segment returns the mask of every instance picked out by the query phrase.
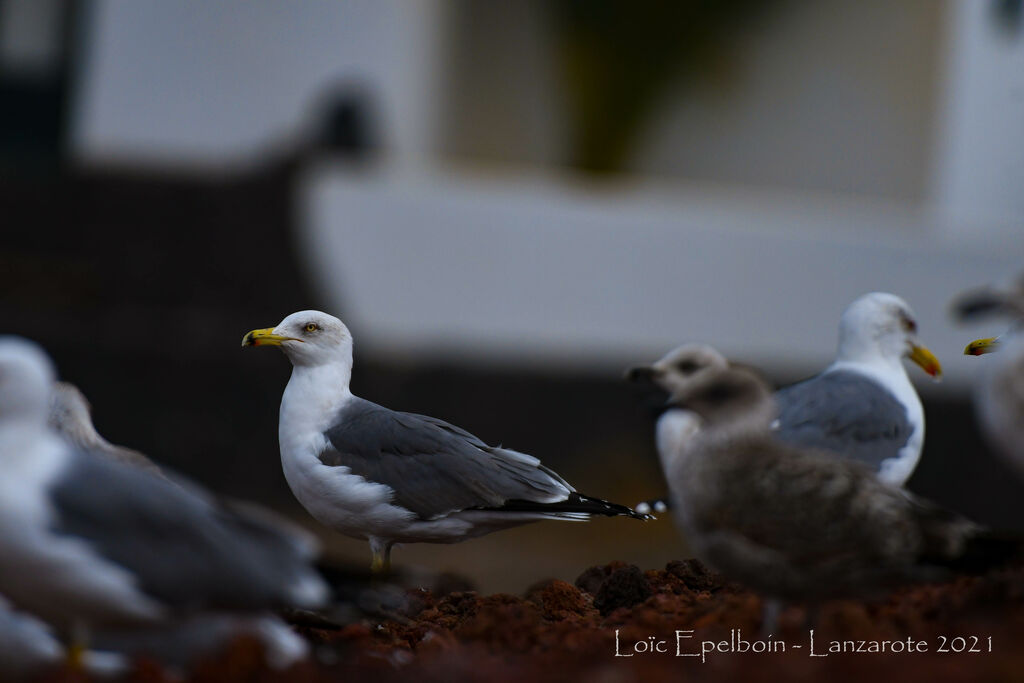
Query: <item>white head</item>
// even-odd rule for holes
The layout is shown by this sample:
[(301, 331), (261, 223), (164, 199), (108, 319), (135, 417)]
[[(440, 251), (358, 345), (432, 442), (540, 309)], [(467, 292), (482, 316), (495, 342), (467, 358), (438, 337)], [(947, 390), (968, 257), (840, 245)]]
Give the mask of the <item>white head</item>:
[(639, 366), (628, 369), (626, 377), (631, 381), (646, 380), (652, 381), (670, 394), (674, 394), (682, 388), (689, 386), (710, 370), (725, 368), (729, 366), (728, 360), (713, 347), (703, 344), (693, 344), (681, 345), (650, 366)]
[(880, 292), (874, 292), (861, 296), (848, 306), (840, 319), (838, 360), (860, 362), (888, 362), (897, 364), (904, 355), (920, 366), (925, 372), (934, 377), (941, 375), (941, 366), (933, 354), (917, 340), (917, 324), (913, 312), (904, 300), (892, 294)]
[(19, 337), (0, 337), (0, 424), (33, 422), (44, 425), (48, 412), (48, 403), (55, 372), (52, 362), (42, 348), (35, 343)]
[(331, 315), (316, 310), (305, 310), (288, 315), (274, 328), (257, 329), (246, 334), (242, 341), (242, 346), (279, 346), (295, 367), (310, 367), (339, 364), (351, 367), (353, 342), (351, 334), (342, 321)]

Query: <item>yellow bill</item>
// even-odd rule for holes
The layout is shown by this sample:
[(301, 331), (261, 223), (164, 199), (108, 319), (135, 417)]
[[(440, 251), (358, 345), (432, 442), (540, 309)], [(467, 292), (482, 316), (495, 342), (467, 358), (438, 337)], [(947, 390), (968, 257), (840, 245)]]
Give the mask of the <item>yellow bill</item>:
[(302, 341), (301, 339), (275, 334), (272, 328), (264, 328), (250, 331), (243, 337), (242, 346), (247, 347), (252, 346), (256, 347), (261, 346), (279, 346), (286, 341)]
[(985, 338), (974, 340), (967, 345), (964, 351), (964, 355), (969, 355), (978, 356), (998, 350), (999, 344), (999, 337)]
[(941, 377), (942, 371), (941, 365), (936, 356), (930, 350), (923, 346), (915, 344), (912, 344), (909, 356), (910, 360), (919, 366), (929, 375), (937, 379)]

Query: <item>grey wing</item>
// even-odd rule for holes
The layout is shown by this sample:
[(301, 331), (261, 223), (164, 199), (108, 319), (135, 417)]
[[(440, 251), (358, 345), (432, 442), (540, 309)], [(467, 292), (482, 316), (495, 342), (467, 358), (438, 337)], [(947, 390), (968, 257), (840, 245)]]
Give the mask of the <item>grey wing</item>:
[(386, 485), (393, 490), (393, 502), (425, 519), (432, 519), (458, 510), (500, 507), (511, 500), (548, 504), (565, 500), (574, 489), (559, 476), (531, 456), (507, 449), (492, 447), (468, 432), (438, 419), (409, 413), (396, 412), (362, 399), (353, 399), (337, 416), (336, 424), (325, 433), (329, 445), (319, 458), (328, 466), (344, 466), (369, 481)]
[(103, 557), (125, 568), (137, 577), (142, 591), (174, 607), (211, 606), (248, 609), (290, 605), (314, 605), (325, 597), (325, 586), (309, 566), (302, 548), (293, 537), (258, 516), (227, 508), (203, 493), (199, 487), (182, 479), (180, 485), (141, 470), (78, 451), (73, 454), (69, 469), (48, 490), (56, 515), (52, 532), (84, 539)]
[(899, 457), (901, 449), (905, 447), (913, 431), (906, 409), (896, 398), (877, 383), (857, 373), (838, 371), (822, 374), (803, 382), (779, 390), (775, 395), (779, 411), (777, 435), (779, 440), (798, 447), (825, 450), (865, 464), (877, 472), (884, 461)]

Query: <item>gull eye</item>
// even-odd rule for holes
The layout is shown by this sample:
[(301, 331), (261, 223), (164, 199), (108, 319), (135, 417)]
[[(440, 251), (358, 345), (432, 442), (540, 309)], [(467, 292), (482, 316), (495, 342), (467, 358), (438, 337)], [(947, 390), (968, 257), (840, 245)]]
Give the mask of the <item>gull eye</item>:
[(321, 328), (316, 323), (310, 322), (305, 325), (304, 329), (307, 333), (311, 333), (319, 330)]
[(902, 320), (904, 329), (909, 332), (913, 333), (917, 333), (917, 325), (915, 321), (911, 318), (907, 316), (903, 316)]
[(676, 365), (676, 369), (683, 374), (691, 374), (699, 369), (700, 365), (696, 361), (687, 359), (681, 361)]

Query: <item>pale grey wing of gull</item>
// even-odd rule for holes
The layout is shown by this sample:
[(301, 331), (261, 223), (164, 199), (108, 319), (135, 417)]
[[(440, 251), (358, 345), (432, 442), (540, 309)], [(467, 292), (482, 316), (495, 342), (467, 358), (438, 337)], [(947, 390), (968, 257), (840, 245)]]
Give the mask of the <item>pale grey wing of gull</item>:
[(478, 508), (499, 509), (511, 500), (536, 503), (538, 512), (546, 505), (564, 501), (574, 489), (565, 480), (531, 456), (506, 449), (490, 447), (472, 434), (435, 418), (394, 411), (355, 397), (340, 410), (335, 424), (325, 432), (329, 445), (318, 457), (325, 465), (345, 467), (369, 481), (385, 484), (393, 491), (393, 502), (424, 519), (432, 519), (455, 511)]
[(56, 515), (50, 533), (82, 539), (106, 560), (129, 571), (143, 592), (161, 603), (178, 609), (205, 608), (264, 609), (277, 606), (316, 607), (326, 599), (326, 587), (289, 538), (241, 516), (183, 487), (172, 485), (159, 477), (82, 452), (74, 452), (62, 474), (49, 486), (49, 500)]
[[(141, 452), (110, 443), (97, 432), (91, 418), (91, 404), (77, 387), (67, 382), (55, 382), (50, 399), (49, 426), (73, 447), (110, 460), (135, 467), (160, 476), (188, 490), (192, 494), (209, 500), (213, 506), (212, 496), (193, 483), (171, 472), (165, 472)], [(318, 553), (318, 545), (310, 533), (259, 505), (240, 500), (218, 497), (218, 503), (238, 513), (240, 523), (248, 525), (252, 534), (264, 534), (291, 542), (304, 557), (312, 560)]]
[(782, 441), (797, 446), (825, 450), (864, 464), (877, 473), (882, 471), (885, 463), (908, 456), (905, 451), (913, 431), (905, 406), (875, 381), (857, 372), (839, 370), (822, 374), (805, 381), (778, 390), (775, 394), (778, 411), (777, 437)]

